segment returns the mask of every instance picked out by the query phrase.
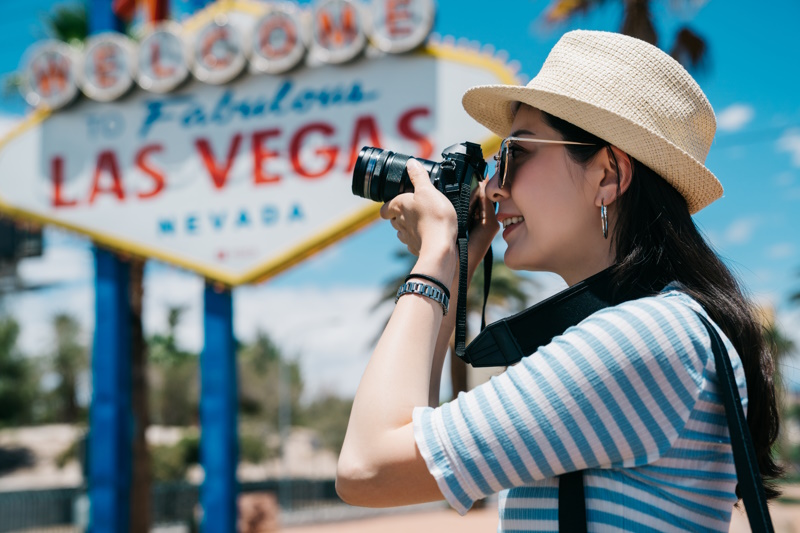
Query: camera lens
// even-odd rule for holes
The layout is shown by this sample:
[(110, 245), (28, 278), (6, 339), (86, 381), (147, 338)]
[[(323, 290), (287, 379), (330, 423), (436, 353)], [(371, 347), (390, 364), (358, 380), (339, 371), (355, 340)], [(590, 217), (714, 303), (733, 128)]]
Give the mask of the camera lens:
[[(378, 202), (387, 202), (399, 194), (413, 191), (413, 187), (406, 170), (406, 165), (411, 156), (373, 147), (363, 147), (360, 152), (354, 168), (352, 186), (352, 191), (354, 195), (369, 199)], [(438, 174), (439, 163), (418, 159), (429, 173), (433, 182)]]

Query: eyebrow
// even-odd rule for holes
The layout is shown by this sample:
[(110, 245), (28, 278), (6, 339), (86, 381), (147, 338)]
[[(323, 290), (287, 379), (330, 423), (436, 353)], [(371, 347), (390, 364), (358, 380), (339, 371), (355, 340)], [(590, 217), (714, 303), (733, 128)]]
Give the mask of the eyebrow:
[(526, 134), (534, 136), (536, 135), (535, 133), (525, 129), (522, 129), (514, 131), (509, 135), (513, 137), (518, 136), (519, 136), (523, 134)]

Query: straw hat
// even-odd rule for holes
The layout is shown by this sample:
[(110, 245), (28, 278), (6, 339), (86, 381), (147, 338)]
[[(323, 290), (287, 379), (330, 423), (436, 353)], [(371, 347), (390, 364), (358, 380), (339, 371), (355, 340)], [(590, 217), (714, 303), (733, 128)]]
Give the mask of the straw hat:
[(654, 170), (682, 194), (692, 215), (723, 195), (723, 189), (719, 181), (704, 165), (716, 128), (716, 121), (712, 107), (696, 82), (679, 63), (656, 47), (635, 38), (615, 33), (577, 30), (566, 33), (555, 45), (538, 74), (525, 86), (493, 85), (473, 87), (464, 94), (462, 102), (467, 113), (502, 138), (508, 135), (513, 121), (512, 102), (522, 102), (565, 120), (609, 142)]

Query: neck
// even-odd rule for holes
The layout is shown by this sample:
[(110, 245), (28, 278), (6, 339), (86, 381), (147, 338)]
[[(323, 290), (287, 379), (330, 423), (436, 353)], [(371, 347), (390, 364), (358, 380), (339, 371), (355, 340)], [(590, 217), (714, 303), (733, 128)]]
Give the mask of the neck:
[(581, 261), (577, 262), (570, 268), (566, 268), (556, 273), (560, 275), (570, 287), (589, 277), (610, 267), (615, 263), (614, 256), (610, 249), (607, 254), (603, 256), (599, 256), (595, 258), (585, 258)]

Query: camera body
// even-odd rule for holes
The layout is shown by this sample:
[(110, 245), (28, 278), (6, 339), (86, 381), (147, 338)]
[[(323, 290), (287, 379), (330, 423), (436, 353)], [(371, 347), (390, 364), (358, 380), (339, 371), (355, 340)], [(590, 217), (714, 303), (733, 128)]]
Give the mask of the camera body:
[[(406, 164), (411, 156), (371, 147), (363, 147), (359, 153), (353, 172), (352, 191), (354, 195), (380, 202), (387, 202), (399, 194), (413, 191), (413, 186), (406, 170)], [(486, 165), (480, 145), (466, 141), (446, 148), (442, 153), (443, 160), (439, 163), (423, 159), (417, 159), (427, 171), (434, 186), (448, 198), (457, 208), (457, 202), (465, 187), (471, 192), (484, 177), (486, 169)]]

